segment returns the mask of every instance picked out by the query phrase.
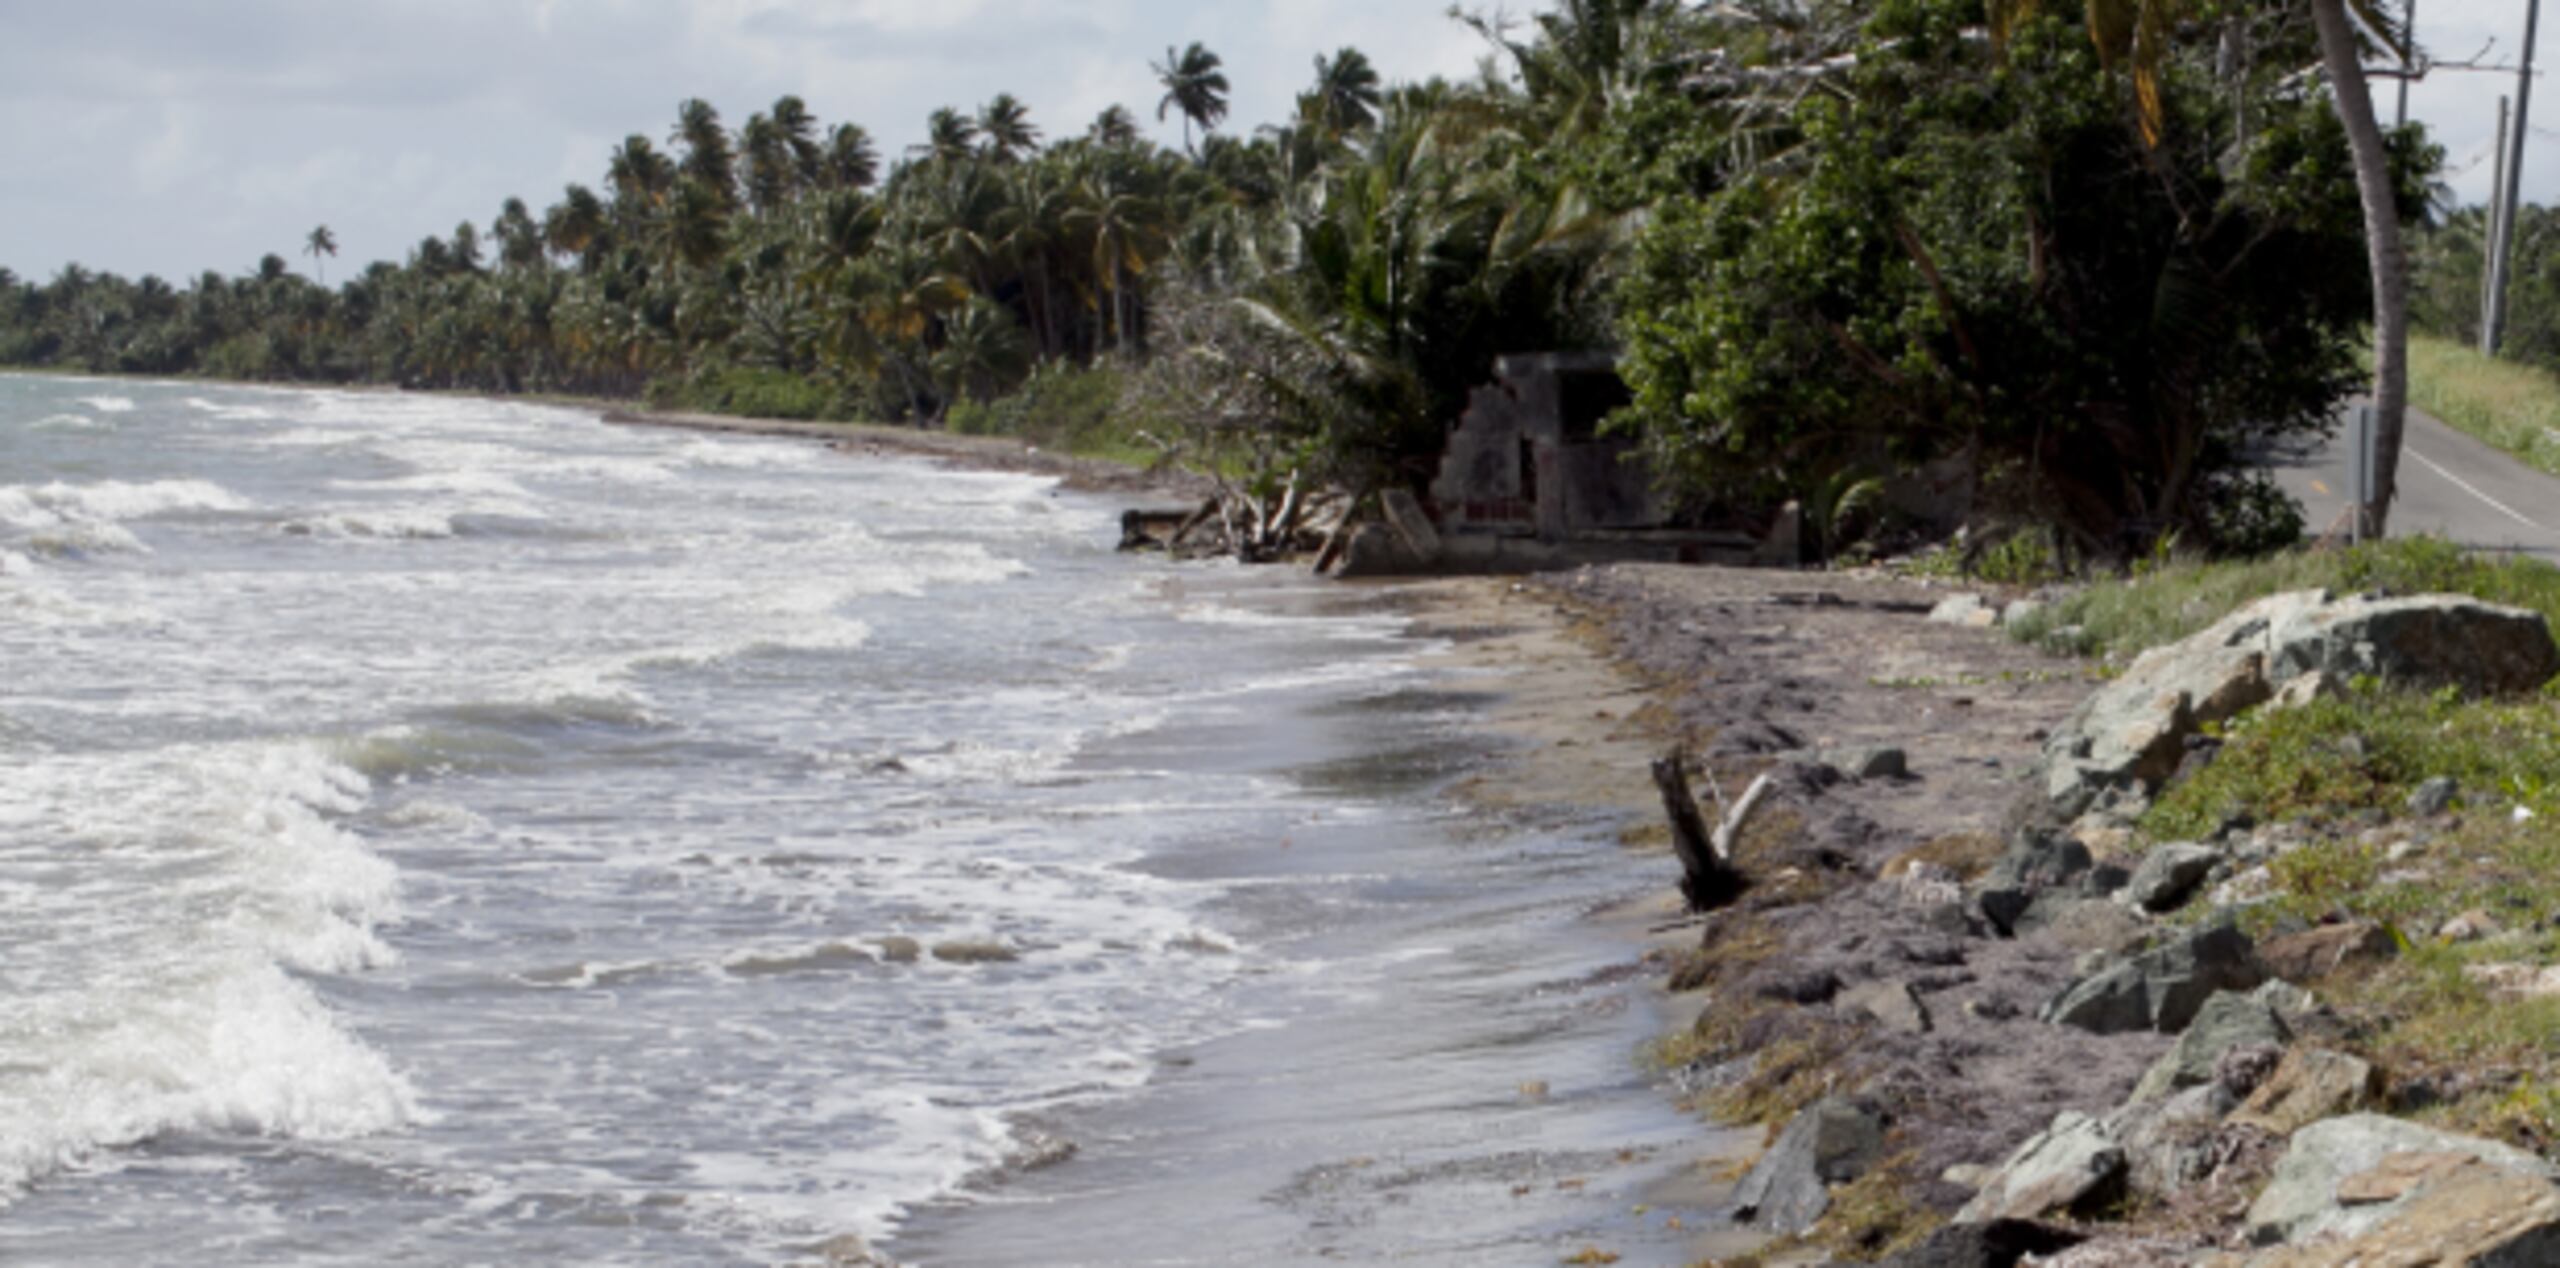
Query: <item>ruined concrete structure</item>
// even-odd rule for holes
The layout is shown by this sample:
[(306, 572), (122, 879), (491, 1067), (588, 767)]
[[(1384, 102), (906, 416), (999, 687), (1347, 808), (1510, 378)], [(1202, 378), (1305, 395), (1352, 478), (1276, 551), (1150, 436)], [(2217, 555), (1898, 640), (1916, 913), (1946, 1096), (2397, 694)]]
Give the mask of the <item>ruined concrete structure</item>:
[(1531, 538), (1552, 544), (1581, 536), (1661, 527), (1669, 517), (1652, 488), (1648, 469), (1632, 458), (1634, 442), (1597, 435), (1599, 422), (1630, 398), (1607, 353), (1544, 353), (1504, 356), (1495, 362), (1495, 381), (1472, 391), (1466, 411), (1450, 435), (1430, 496), (1441, 531), (1449, 535)]

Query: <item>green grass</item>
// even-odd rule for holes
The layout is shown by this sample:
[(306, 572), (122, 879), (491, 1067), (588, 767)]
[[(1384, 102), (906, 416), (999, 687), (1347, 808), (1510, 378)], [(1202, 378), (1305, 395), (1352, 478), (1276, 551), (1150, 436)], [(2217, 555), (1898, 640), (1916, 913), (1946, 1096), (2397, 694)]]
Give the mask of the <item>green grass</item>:
[(2431, 336), (2413, 335), (2409, 341), (2410, 401), (2417, 407), (2545, 472), (2560, 474), (2560, 378), (2540, 368), (2484, 357), (2468, 346)]
[(2347, 548), (2296, 549), (2257, 559), (2206, 563), (2184, 562), (2144, 569), (2132, 578), (2095, 583), (2011, 627), (2013, 638), (2044, 643), (2059, 629), (2077, 626), (2082, 632), (2076, 650), (2125, 656), (2190, 636), (2249, 600), (2282, 591), (2322, 588), (2348, 593), (2382, 590), (2403, 594), (2456, 593), (2540, 611), (2560, 629), (2560, 569), (2531, 559), (2476, 556), (2441, 538), (2413, 537)]
[(1163, 456), (1162, 449), (1145, 438), (1139, 425), (1122, 405), (1126, 374), (1110, 364), (1085, 367), (1049, 363), (1034, 371), (1015, 392), (986, 403), (962, 401), (950, 409), (947, 428), (958, 434), (1014, 437), (1040, 447), (1139, 468), (1153, 467)]
[(813, 421), (844, 421), (856, 416), (850, 402), (838, 388), (826, 382), (778, 369), (730, 366), (710, 370), (683, 380), (661, 380), (651, 383), (647, 401), (652, 407), (682, 409), (740, 417)]

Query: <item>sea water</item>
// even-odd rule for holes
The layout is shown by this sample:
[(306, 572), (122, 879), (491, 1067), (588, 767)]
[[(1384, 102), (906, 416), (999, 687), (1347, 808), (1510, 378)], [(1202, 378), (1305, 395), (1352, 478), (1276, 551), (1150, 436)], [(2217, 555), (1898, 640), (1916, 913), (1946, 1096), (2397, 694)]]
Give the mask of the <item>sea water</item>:
[[(854, 1234), (891, 1249), (918, 1210), (942, 1210), (948, 1252), (1041, 1260), (1038, 1249), (952, 1241), (950, 1212), (1042, 1163), (1073, 1173), (1057, 1123), (1088, 1131), (1162, 1079), (1169, 1057), (1361, 1008), (1393, 1018), (1400, 965), (1449, 950), (1448, 897), (1359, 843), (1452, 842), (1428, 732), (1441, 719), (1402, 622), (1284, 572), (1176, 566), (1115, 555), (1117, 505), (1064, 493), (1046, 479), (834, 454), (808, 442), (613, 426), (579, 410), (395, 394), (0, 376), (0, 1259), (26, 1263), (795, 1262)], [(1590, 880), (1533, 902), (1550, 919), (1606, 884)], [(1235, 1186), (1239, 1215), (1273, 1209), (1252, 1179)]]

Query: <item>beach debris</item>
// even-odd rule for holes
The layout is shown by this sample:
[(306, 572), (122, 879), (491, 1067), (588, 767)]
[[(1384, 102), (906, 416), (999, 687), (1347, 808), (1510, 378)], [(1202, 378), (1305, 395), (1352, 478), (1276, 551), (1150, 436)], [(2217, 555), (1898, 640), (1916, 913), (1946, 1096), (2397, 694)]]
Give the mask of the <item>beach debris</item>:
[(1673, 847), (1684, 872), (1679, 886), (1691, 911), (1704, 912), (1727, 906), (1742, 894), (1749, 881), (1731, 862), (1733, 841), (1772, 784), (1765, 773), (1754, 780), (1741, 801), (1727, 811), (1719, 825), (1710, 832), (1686, 777), (1686, 755), (1675, 748), (1651, 764), (1651, 772), (1669, 818)]

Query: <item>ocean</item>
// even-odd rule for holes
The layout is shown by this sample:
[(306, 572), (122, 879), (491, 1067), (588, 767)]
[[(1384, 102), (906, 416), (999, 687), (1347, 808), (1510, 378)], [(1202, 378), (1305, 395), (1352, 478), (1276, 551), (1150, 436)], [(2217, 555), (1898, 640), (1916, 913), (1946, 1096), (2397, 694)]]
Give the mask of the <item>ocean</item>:
[(796, 1263), (848, 1257), (851, 1236), (913, 1263), (1290, 1262), (1301, 1258), (1552, 1262), (1553, 1248), (1605, 1233), (1677, 1261), (1677, 1237), (1636, 1235), (1625, 1195), (1671, 1167), (1683, 1126), (1633, 1060), (1649, 1007), (1610, 973), (1633, 953), (1581, 917), (1635, 883), (1599, 825), (1508, 827), (1468, 814), (1449, 787), (1498, 748), (1467, 725), (1497, 684), (1470, 680), (1382, 594), (1317, 583), (1296, 570), (1176, 565), (1115, 554), (1118, 506), (1032, 478), (833, 453), (807, 442), (609, 425), (579, 410), (434, 396), (0, 375), (0, 1259), (12, 1263)]

